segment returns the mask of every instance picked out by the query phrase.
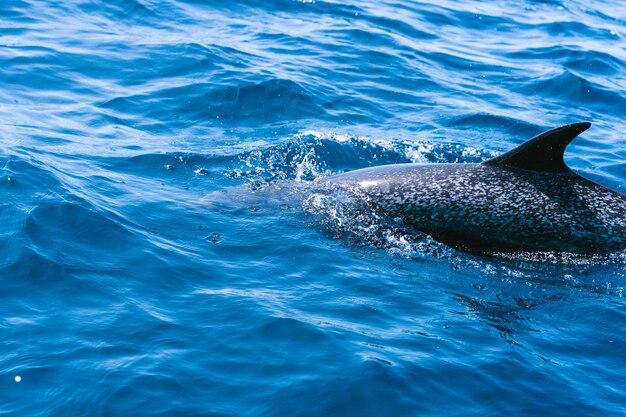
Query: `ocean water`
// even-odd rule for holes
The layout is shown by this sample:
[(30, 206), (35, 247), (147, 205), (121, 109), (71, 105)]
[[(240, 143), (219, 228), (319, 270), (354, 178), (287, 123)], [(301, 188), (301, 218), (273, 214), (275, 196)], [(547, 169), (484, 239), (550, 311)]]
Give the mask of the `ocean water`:
[(626, 415), (626, 268), (624, 258), (562, 257), (550, 254), (528, 259), (478, 257), (353, 214), (347, 204), (330, 204), (315, 191), (315, 179), (347, 170), (400, 162), (478, 162), (497, 155), (545, 129), (577, 121), (591, 121), (594, 125), (568, 148), (567, 163), (579, 173), (624, 193), (626, 186), (626, 3), (594, 0), (543, 1), (255, 0), (3, 0), (0, 4), (0, 278), (0, 416), (555, 416)]

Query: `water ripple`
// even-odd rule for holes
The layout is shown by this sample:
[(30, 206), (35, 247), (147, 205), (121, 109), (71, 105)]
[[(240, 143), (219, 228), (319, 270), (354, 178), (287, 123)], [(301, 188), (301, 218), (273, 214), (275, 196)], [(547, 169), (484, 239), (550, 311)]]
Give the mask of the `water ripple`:
[(624, 323), (625, 253), (607, 257), (580, 257), (549, 253), (484, 258), (462, 253), (369, 212), (359, 212), (349, 198), (331, 200), (315, 180), (339, 172), (385, 164), (482, 162), (559, 123), (589, 120), (594, 126), (567, 148), (566, 162), (578, 172), (616, 190), (626, 190), (624, 115), (626, 108), (626, 14), (623, 7), (593, 0), (476, 2), (273, 0), (266, 1), (130, 0), (65, 2), (13, 0), (0, 3), (0, 191), (1, 306), (0, 415), (420, 415), (615, 415), (623, 412)]

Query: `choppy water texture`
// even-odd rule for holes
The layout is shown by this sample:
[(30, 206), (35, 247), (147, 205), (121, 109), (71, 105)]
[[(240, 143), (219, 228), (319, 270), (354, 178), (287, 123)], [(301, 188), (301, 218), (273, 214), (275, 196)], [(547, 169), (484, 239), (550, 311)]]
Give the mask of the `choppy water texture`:
[(195, 416), (626, 415), (626, 303), (623, 297), (626, 274), (624, 261), (581, 257), (565, 259), (549, 254), (533, 260), (479, 258), (352, 214), (347, 204), (330, 204), (313, 190), (313, 179), (346, 170), (397, 162), (478, 162), (512, 147), (546, 128), (587, 119), (595, 124), (567, 150), (568, 165), (584, 175), (622, 192), (626, 189), (626, 3), (594, 0), (473, 2), (349, 1), (52, 0), (5, 0), (0, 3), (0, 237), (0, 331), (0, 414), (25, 416), (130, 415)]

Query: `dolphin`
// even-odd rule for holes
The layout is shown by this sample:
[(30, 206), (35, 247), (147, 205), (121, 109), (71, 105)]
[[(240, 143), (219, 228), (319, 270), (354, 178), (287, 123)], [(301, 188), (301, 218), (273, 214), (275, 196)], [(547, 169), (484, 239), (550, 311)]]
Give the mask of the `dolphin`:
[(506, 153), (481, 163), (425, 164), (395, 164), (362, 169), (326, 177), (322, 183), (350, 192), (365, 209), (402, 222), (406, 226), (429, 235), (447, 245), (472, 252), (490, 253), (507, 252), (568, 252), (582, 254), (599, 254), (617, 252), (626, 249), (626, 196), (582, 177), (567, 167), (563, 159), (565, 148), (577, 136), (590, 127), (590, 123), (582, 122), (562, 126), (542, 133)]

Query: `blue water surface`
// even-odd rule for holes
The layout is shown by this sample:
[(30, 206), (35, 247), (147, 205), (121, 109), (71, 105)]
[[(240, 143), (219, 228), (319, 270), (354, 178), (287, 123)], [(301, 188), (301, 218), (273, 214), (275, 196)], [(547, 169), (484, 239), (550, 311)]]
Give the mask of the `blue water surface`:
[(314, 179), (347, 170), (401, 162), (479, 162), (508, 149), (541, 131), (565, 123), (590, 120), (594, 125), (568, 148), (567, 163), (581, 174), (622, 192), (626, 189), (626, 3), (595, 0), (504, 0), (500, 1), (318, 0), (4, 0), (0, 2), (0, 279), (0, 416), (562, 416), (626, 415), (626, 257), (561, 257), (551, 254), (529, 259), (478, 257), (364, 218), (314, 192)]

